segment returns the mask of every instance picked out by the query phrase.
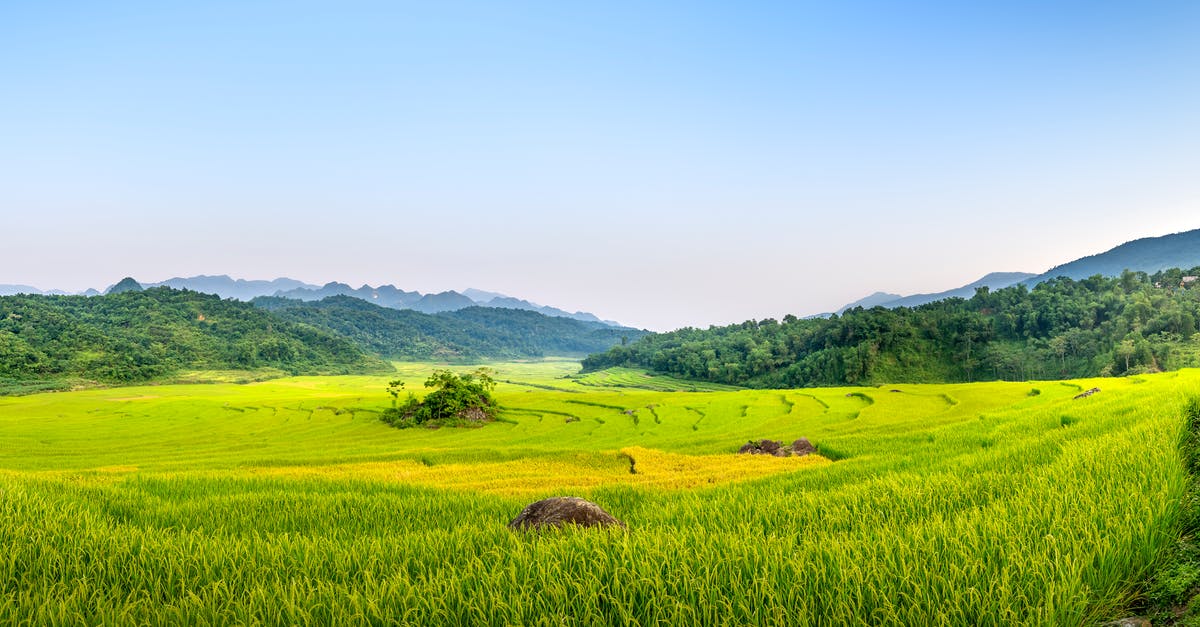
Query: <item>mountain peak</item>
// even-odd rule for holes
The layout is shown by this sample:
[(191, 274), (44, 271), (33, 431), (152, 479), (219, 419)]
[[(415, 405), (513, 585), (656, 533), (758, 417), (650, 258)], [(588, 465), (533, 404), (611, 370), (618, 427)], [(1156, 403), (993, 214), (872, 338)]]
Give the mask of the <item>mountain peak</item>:
[(991, 288), (999, 284), (1011, 285), (1016, 283), (1036, 276), (1036, 274), (1023, 272), (992, 272), (965, 287), (978, 287), (987, 286)]
[(109, 294), (117, 294), (134, 291), (143, 291), (143, 286), (131, 277), (126, 277), (111, 287), (104, 293)]
[(880, 306), (888, 308), (901, 307), (912, 307), (949, 298), (972, 298), (977, 288), (984, 287), (995, 290), (1010, 286), (1035, 276), (1031, 273), (1017, 272), (992, 272), (973, 282), (957, 288), (937, 293), (919, 294), (904, 296), (882, 292), (878, 292), (847, 305), (837, 312), (840, 313), (858, 306), (865, 308)]
[(43, 292), (37, 288), (26, 285), (16, 285), (0, 284), (0, 296), (3, 296), (19, 294), (42, 294)]
[(862, 307), (866, 310), (876, 306), (880, 306), (903, 297), (901, 295), (879, 291), (877, 291), (869, 295), (846, 305), (839, 309), (837, 313), (841, 313), (847, 310), (857, 307)]
[(460, 292), (464, 295), (478, 303), (483, 304), (501, 298), (510, 298), (506, 295), (501, 293), (482, 290), (474, 288), (468, 288)]

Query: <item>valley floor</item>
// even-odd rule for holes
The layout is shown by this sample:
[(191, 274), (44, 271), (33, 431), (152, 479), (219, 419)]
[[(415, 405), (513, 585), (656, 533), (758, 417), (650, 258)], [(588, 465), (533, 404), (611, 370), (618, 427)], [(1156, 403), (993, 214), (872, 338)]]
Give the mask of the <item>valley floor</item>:
[[(1083, 624), (1118, 614), (1178, 535), (1181, 501), (1188, 479), (1180, 451), (1186, 401), (1200, 385), (1198, 371), (1084, 381), (765, 390), (691, 391), (691, 384), (623, 370), (573, 379), (576, 362), (496, 364), (502, 420), (477, 429), (391, 429), (377, 419), (389, 402), (386, 377), (297, 377), (249, 384), (163, 385), (0, 398), (0, 609), (0, 623), (636, 624)], [(591, 498), (628, 524), (627, 530), (515, 534), (504, 526), (529, 501), (561, 493)], [(791, 440), (803, 436), (818, 444), (822, 457), (780, 458), (734, 454), (749, 439)], [(397, 364), (409, 390), (419, 390), (432, 364)], [(1102, 392), (1074, 400), (1093, 386)]]

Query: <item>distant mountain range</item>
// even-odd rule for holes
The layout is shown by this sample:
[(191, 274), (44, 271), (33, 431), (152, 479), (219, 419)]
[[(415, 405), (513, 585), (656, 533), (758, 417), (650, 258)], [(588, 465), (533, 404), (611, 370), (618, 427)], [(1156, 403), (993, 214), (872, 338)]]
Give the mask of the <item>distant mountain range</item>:
[(879, 306), (887, 308), (912, 307), (953, 297), (970, 298), (980, 286), (995, 290), (1021, 283), (1029, 287), (1056, 277), (1066, 277), (1077, 280), (1095, 275), (1118, 276), (1126, 269), (1150, 274), (1169, 268), (1192, 269), (1200, 266), (1200, 229), (1185, 232), (1130, 241), (1102, 253), (1088, 256), (1059, 265), (1041, 274), (1014, 272), (998, 272), (989, 274), (972, 283), (939, 293), (903, 296), (884, 292), (876, 292), (862, 299), (846, 305), (838, 310), (839, 314), (855, 307), (869, 308)]
[(49, 294), (31, 286), (15, 284), (0, 284), (0, 296), (4, 296), (20, 294)]
[(226, 275), (209, 276), (201, 275), (187, 278), (172, 278), (159, 283), (143, 284), (143, 287), (154, 287), (165, 286), (177, 289), (184, 289), (247, 301), (259, 296), (273, 295), (281, 291), (318, 287), (300, 281), (288, 278), (278, 278), (271, 281), (234, 279)]
[[(428, 314), (454, 311), (477, 306), (531, 311), (554, 317), (561, 317), (587, 322), (595, 322), (615, 327), (624, 326), (614, 321), (602, 320), (593, 314), (585, 312), (571, 312), (498, 293), (470, 288), (463, 292), (449, 291), (431, 294), (403, 290), (391, 285), (353, 287), (344, 283), (332, 282), (319, 286), (288, 278), (278, 278), (270, 281), (234, 279), (226, 275), (202, 275), (186, 278), (178, 277), (155, 283), (134, 283), (142, 288), (166, 286), (246, 301), (266, 296), (287, 298), (309, 302), (322, 300), (331, 296), (349, 296), (394, 309), (409, 309)], [(70, 293), (59, 290), (43, 291), (28, 285), (0, 285), (0, 296), (22, 294), (65, 295)], [(130, 287), (128, 278), (102, 291), (90, 289), (80, 294), (86, 296), (125, 291)]]
[(1029, 287), (1048, 279), (1063, 276), (1077, 280), (1098, 274), (1105, 276), (1118, 276), (1126, 269), (1145, 272), (1150, 274), (1169, 268), (1190, 269), (1200, 266), (1200, 229), (1162, 236), (1138, 239), (1120, 245), (1105, 252), (1088, 256), (1057, 266), (1042, 274), (1024, 281)]
[[(280, 297), (309, 302), (319, 301), (331, 296), (349, 296), (392, 309), (411, 310), (429, 314), (456, 311), (476, 306), (531, 311), (546, 315), (620, 327), (619, 323), (601, 319), (591, 313), (571, 312), (498, 293), (475, 289), (427, 294), (399, 289), (392, 285), (353, 287), (347, 284), (334, 282), (319, 286), (288, 278), (280, 278), (269, 281), (233, 279), (226, 275), (174, 278), (158, 283), (142, 284), (142, 287), (167, 286), (247, 301), (263, 296)], [(877, 292), (836, 310), (839, 314), (855, 307), (912, 307), (953, 297), (970, 298), (980, 286), (995, 290), (1021, 283), (1031, 287), (1048, 279), (1063, 276), (1078, 280), (1094, 275), (1116, 276), (1126, 269), (1151, 273), (1173, 267), (1186, 270), (1200, 266), (1200, 229), (1180, 233), (1130, 241), (1105, 252), (1064, 263), (1040, 274), (1017, 272), (994, 272), (966, 285), (937, 293), (905, 295)], [(61, 290), (42, 291), (31, 286), (0, 284), (0, 295), (25, 294), (67, 295)], [(83, 295), (99, 295), (100, 291), (89, 289)], [(832, 314), (819, 314), (811, 317), (824, 317)], [(119, 286), (113, 285), (106, 292)]]
[(463, 292), (447, 291), (434, 294), (422, 294), (416, 291), (408, 292), (389, 285), (375, 287), (364, 285), (356, 289), (346, 284), (332, 282), (320, 287), (307, 286), (279, 292), (270, 295), (305, 301), (319, 301), (331, 296), (352, 296), (385, 307), (396, 309), (410, 309), (429, 314), (460, 310), (476, 306), (533, 311), (547, 316), (568, 318), (586, 322), (598, 322), (613, 326), (622, 326), (616, 322), (602, 320), (593, 314), (584, 312), (570, 312), (497, 293), (474, 289), (468, 289)]
[(904, 296), (882, 292), (876, 292), (862, 299), (846, 305), (837, 311), (840, 314), (849, 309), (860, 306), (867, 309), (876, 306), (881, 306), (887, 308), (902, 307), (912, 307), (953, 297), (968, 298), (974, 295), (977, 288), (985, 286), (992, 290), (1001, 289), (1031, 278), (1039, 276), (1031, 273), (1015, 272), (994, 272), (966, 285), (946, 291), (935, 293)]

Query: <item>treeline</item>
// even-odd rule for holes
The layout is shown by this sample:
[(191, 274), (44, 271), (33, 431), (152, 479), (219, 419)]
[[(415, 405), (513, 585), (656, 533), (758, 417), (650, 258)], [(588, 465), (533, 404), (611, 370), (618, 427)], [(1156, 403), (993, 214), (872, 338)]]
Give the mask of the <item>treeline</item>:
[(0, 297), (0, 380), (13, 382), (71, 377), (110, 383), (125, 383), (151, 380), (186, 370), (242, 370), (272, 368), (295, 374), (347, 373), (391, 370), (386, 363), (355, 346), (351, 341), (314, 327), (283, 320), (249, 304), (200, 293), (161, 288), (92, 297), (24, 295)]
[(646, 333), (638, 330), (612, 327), (604, 324), (550, 316), (526, 310), (476, 307), (435, 314), (381, 307), (357, 298), (334, 296), (313, 303), (274, 297), (260, 297), (251, 302), (282, 319), (323, 329), (349, 339), (364, 349), (391, 359), (408, 360), (469, 361), (533, 358), (549, 355), (580, 356), (604, 350), (618, 343), (633, 341)]
[(1200, 365), (1200, 282), (1193, 282), (1200, 267), (1185, 272), (1174, 268), (1151, 275), (1128, 271), (1115, 278), (1096, 276), (1079, 281), (1061, 277), (1041, 283), (1031, 290), (1023, 285), (992, 291), (981, 287), (971, 299), (953, 298), (913, 308), (856, 308), (825, 319), (799, 319), (789, 315), (781, 322), (771, 319), (703, 330), (691, 328), (650, 336), (584, 359), (585, 371), (615, 366), (638, 367), (687, 378), (754, 387), (787, 387), (841, 385), (872, 385), (891, 382), (940, 382), (1045, 379), (1137, 374)]
[(279, 298), (260, 298), (247, 303), (196, 292), (162, 287), (143, 291), (131, 280), (131, 290), (94, 297), (27, 295), (0, 297), (0, 394), (60, 388), (66, 378), (109, 383), (132, 383), (161, 379), (186, 370), (276, 370), (293, 374), (335, 374), (391, 371), (384, 358), (461, 362), (539, 357), (547, 355), (584, 355), (641, 337), (645, 332), (519, 310), (476, 307), (433, 315), (380, 307), (359, 299), (342, 296), (311, 303)]

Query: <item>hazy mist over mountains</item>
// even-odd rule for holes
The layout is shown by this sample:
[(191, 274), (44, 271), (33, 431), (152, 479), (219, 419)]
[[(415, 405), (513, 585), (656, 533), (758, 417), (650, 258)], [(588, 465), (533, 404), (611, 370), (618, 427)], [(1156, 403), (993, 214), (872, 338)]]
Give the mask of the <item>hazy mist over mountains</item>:
[[(425, 294), (415, 291), (406, 291), (391, 285), (353, 287), (344, 283), (332, 282), (320, 286), (289, 278), (266, 280), (234, 279), (226, 275), (200, 275), (192, 277), (175, 277), (165, 281), (145, 283), (135, 282), (140, 288), (166, 287), (183, 289), (246, 301), (262, 296), (272, 296), (304, 301), (318, 301), (331, 296), (349, 296), (394, 309), (410, 309), (425, 313), (438, 313), (458, 310), (476, 306), (533, 311), (547, 316), (568, 318), (588, 322), (598, 322), (613, 326), (622, 326), (615, 321), (603, 320), (593, 314), (585, 312), (571, 312), (498, 293), (470, 288), (461, 293), (454, 291)], [(29, 285), (0, 285), (0, 295), (26, 294), (69, 295), (64, 290), (43, 291)], [(102, 290), (90, 289), (79, 294), (89, 296), (126, 290), (131, 286), (125, 280)]]
[[(353, 287), (347, 283), (331, 282), (320, 286), (293, 279), (255, 280), (234, 279), (226, 275), (185, 277), (176, 277), (161, 282), (140, 284), (145, 288), (163, 286), (212, 294), (245, 301), (262, 296), (272, 296), (311, 302), (334, 296), (348, 296), (393, 309), (409, 309), (425, 313), (442, 313), (476, 306), (533, 311), (549, 316), (621, 326), (618, 322), (603, 320), (591, 313), (567, 311), (499, 293), (476, 289), (423, 294), (417, 291), (407, 291), (391, 285)], [(949, 298), (970, 298), (980, 286), (995, 290), (1021, 283), (1029, 287), (1058, 276), (1081, 279), (1094, 275), (1117, 276), (1125, 269), (1150, 273), (1173, 267), (1185, 269), (1200, 266), (1200, 229), (1130, 241), (1104, 252), (1083, 257), (1057, 266), (1040, 274), (1021, 272), (994, 272), (966, 285), (940, 292), (905, 295), (879, 291), (839, 308), (837, 314), (855, 307), (912, 307)], [(62, 290), (41, 290), (32, 286), (19, 284), (9, 285), (0, 284), (0, 295), (25, 294), (66, 295)], [(103, 291), (90, 289), (80, 294), (91, 296), (109, 292), (115, 285)]]
[(1017, 272), (993, 272), (967, 285), (942, 292), (904, 296), (882, 292), (876, 292), (864, 298), (844, 306), (838, 310), (839, 314), (851, 308), (858, 307), (868, 308), (879, 306), (888, 308), (901, 307), (912, 307), (953, 297), (964, 298), (969, 298), (975, 294), (975, 290), (980, 287), (987, 287), (992, 290), (1000, 289), (1037, 276), (1031, 273)]
[(1040, 274), (1016, 272), (994, 272), (964, 286), (938, 293), (903, 296), (884, 292), (877, 292), (837, 309), (838, 314), (855, 307), (911, 307), (952, 297), (970, 298), (980, 286), (995, 290), (1021, 283), (1029, 287), (1050, 279), (1062, 276), (1077, 280), (1095, 275), (1116, 276), (1127, 270), (1152, 273), (1169, 268), (1189, 269), (1200, 265), (1200, 229), (1157, 237), (1143, 238), (1127, 242), (1104, 252), (1080, 258), (1054, 267)]
[(186, 289), (205, 293), (216, 294), (225, 298), (234, 298), (240, 300), (249, 300), (258, 296), (273, 295), (281, 291), (318, 287), (304, 282), (288, 278), (279, 278), (272, 280), (255, 280), (233, 279), (226, 275), (212, 276), (201, 275), (187, 278), (172, 278), (159, 283), (145, 283), (144, 287), (167, 286), (176, 289)]
[(548, 316), (569, 318), (589, 322), (602, 322), (619, 327), (617, 322), (602, 320), (593, 314), (584, 312), (569, 312), (553, 307), (537, 305), (528, 301), (496, 293), (473, 289), (469, 289), (462, 293), (453, 291), (425, 294), (415, 291), (406, 291), (390, 285), (375, 287), (367, 285), (355, 288), (343, 283), (332, 282), (322, 286), (302, 286), (268, 295), (305, 301), (314, 301), (337, 295), (351, 296), (386, 307), (397, 309), (411, 309), (425, 313), (436, 313), (461, 310), (468, 307), (477, 306), (535, 311)]
[(1057, 266), (1024, 282), (1028, 287), (1053, 277), (1064, 276), (1074, 279), (1081, 279), (1097, 274), (1108, 276), (1116, 276), (1126, 269), (1151, 273), (1170, 268), (1188, 269), (1200, 266), (1200, 229), (1155, 237), (1143, 238), (1127, 242), (1102, 253), (1088, 256)]

